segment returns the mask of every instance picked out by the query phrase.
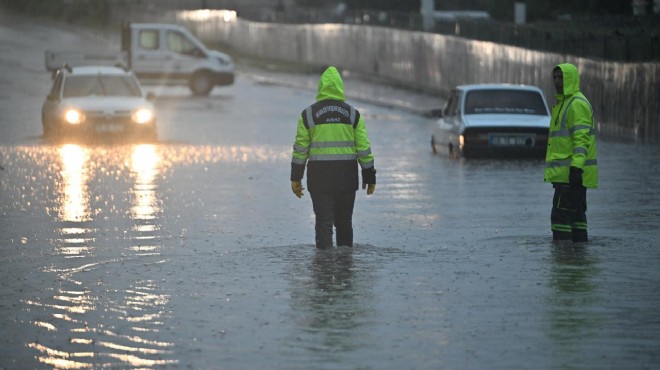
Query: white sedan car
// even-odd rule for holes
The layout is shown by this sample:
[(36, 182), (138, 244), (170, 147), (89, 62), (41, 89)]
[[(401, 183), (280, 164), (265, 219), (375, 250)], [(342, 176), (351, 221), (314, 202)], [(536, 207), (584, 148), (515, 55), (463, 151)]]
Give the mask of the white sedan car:
[(434, 112), (439, 118), (435, 123), (431, 141), (434, 154), (444, 146), (451, 156), (480, 157), (503, 156), (507, 157), (520, 156), (544, 157), (548, 139), (548, 131), (551, 118), (543, 91), (537, 87), (525, 85), (495, 84), (458, 85), (452, 91), (443, 109)]
[(153, 94), (145, 95), (137, 78), (134, 73), (117, 67), (97, 66), (83, 66), (85, 67), (62, 68), (55, 74), (51, 90), (43, 104), (42, 111), (42, 121), (45, 138), (57, 137), (62, 139), (96, 137), (109, 137), (139, 139), (148, 141), (155, 140), (157, 135), (155, 110), (152, 102), (154, 98)]

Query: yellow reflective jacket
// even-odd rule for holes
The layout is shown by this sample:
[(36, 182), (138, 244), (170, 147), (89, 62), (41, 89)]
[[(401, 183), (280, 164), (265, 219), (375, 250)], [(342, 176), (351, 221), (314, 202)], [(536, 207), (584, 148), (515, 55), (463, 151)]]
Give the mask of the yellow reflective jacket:
[(558, 65), (562, 72), (564, 81), (563, 94), (556, 94), (557, 102), (552, 109), (552, 119), (550, 125), (544, 177), (544, 182), (559, 183), (569, 183), (569, 173), (571, 165), (583, 170), (583, 186), (590, 188), (598, 188), (598, 174), (596, 141), (592, 107), (587, 99), (580, 91), (578, 70), (574, 65), (566, 63)]
[(307, 165), (307, 184), (310, 191), (358, 190), (358, 162), (363, 171), (374, 167), (374, 157), (371, 150), (365, 123), (359, 112), (345, 101), (343, 81), (336, 67), (328, 67), (319, 79), (316, 102), (305, 109), (298, 118), (297, 130), (292, 155), (291, 181), (301, 181)]

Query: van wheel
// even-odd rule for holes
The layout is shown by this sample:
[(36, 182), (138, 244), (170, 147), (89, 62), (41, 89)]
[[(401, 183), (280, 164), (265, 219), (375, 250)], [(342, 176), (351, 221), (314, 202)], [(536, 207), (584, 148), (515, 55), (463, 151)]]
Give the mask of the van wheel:
[(194, 74), (191, 78), (189, 82), (189, 86), (194, 96), (207, 96), (210, 92), (214, 86), (211, 77), (209, 73), (203, 72), (199, 72)]

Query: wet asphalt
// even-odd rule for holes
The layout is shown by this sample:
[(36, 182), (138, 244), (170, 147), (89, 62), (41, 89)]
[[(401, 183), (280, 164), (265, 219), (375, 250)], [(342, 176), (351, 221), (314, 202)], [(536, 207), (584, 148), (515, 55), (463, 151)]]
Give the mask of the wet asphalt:
[(4, 283), (0, 288), (0, 369), (60, 368), (359, 369), (656, 369), (660, 352), (660, 252), (657, 247), (660, 212), (658, 146), (599, 140), (601, 189), (588, 192), (589, 244), (553, 244), (549, 228), (552, 187), (542, 182), (543, 162), (535, 160), (457, 160), (431, 152), (430, 137), (433, 120), (417, 113), (418, 107), (431, 108), (439, 98), (376, 84), (347, 74), (348, 97), (366, 119), (378, 171), (378, 185), (373, 197), (359, 191), (354, 217), (356, 247), (317, 251), (313, 246), (314, 218), (308, 193), (299, 200), (289, 190), (290, 155), (297, 115), (314, 99), (316, 75), (271, 72), (241, 67), (235, 86), (217, 89), (207, 98), (192, 98), (184, 88), (147, 87), (158, 95), (159, 141), (151, 144), (103, 141), (73, 145), (45, 141), (41, 136), (40, 109), (51, 79), (43, 68), (43, 50), (61, 45), (99, 45), (99, 39), (78, 36), (70, 27), (28, 24), (4, 18), (0, 31), (0, 80), (7, 88), (0, 90), (0, 226), (0, 264)]

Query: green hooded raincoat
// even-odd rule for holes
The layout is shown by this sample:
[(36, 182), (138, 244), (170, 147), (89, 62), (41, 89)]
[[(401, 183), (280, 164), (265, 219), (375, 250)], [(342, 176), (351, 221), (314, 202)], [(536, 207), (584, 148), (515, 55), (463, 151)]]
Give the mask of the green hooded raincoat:
[(598, 188), (598, 174), (595, 132), (592, 107), (587, 99), (580, 91), (580, 84), (578, 70), (574, 65), (566, 63), (558, 65), (562, 72), (564, 81), (563, 94), (556, 94), (557, 102), (552, 109), (552, 119), (550, 123), (548, 145), (546, 155), (546, 167), (544, 173), (544, 181), (554, 183), (569, 183), (569, 174), (571, 165), (583, 170), (583, 186), (590, 188)]

